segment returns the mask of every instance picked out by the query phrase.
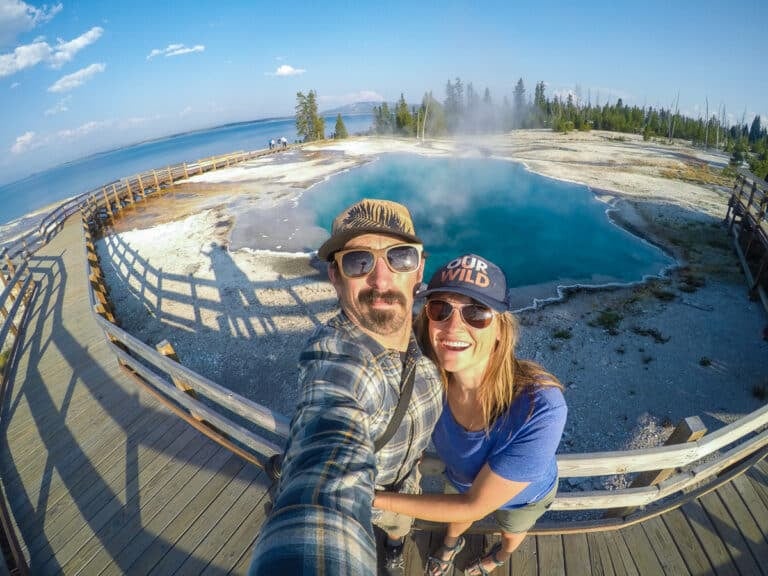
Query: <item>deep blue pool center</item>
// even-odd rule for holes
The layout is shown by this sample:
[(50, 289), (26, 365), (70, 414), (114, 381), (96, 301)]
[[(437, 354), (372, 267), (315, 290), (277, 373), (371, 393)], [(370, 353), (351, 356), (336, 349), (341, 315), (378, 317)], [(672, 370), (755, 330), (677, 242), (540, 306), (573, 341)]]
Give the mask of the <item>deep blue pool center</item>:
[(477, 253), (498, 264), (506, 272), (510, 288), (540, 285), (597, 285), (638, 282), (649, 276), (657, 275), (675, 262), (664, 252), (613, 223), (606, 214), (607, 204), (598, 200), (586, 186), (559, 181), (534, 174), (518, 163), (494, 159), (432, 158), (413, 155), (387, 155), (361, 167), (339, 175), (312, 189), (303, 199), (317, 216), (317, 225), (329, 229), (334, 216), (362, 197), (396, 200), (408, 206), (413, 216), (417, 232), (424, 242), (428, 255), (425, 282), (438, 266), (463, 253)]

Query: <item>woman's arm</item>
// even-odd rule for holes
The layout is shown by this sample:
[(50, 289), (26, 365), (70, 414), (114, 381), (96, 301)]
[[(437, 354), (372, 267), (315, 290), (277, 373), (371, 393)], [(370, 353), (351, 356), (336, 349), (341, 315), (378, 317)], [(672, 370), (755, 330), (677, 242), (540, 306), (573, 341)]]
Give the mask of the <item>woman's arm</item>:
[(376, 492), (373, 507), (402, 514), (420, 519), (437, 522), (465, 522), (474, 521), (484, 517), (510, 500), (529, 485), (529, 482), (518, 482), (505, 479), (492, 471), (487, 463), (481, 469), (468, 491), (463, 494), (426, 494), (418, 495), (387, 492)]

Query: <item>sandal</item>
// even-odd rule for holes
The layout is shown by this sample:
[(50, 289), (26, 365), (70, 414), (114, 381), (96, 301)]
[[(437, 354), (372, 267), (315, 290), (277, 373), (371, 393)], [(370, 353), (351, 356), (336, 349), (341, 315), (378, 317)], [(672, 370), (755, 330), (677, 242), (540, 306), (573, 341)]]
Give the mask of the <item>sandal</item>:
[(453, 564), (456, 557), (464, 547), (466, 542), (463, 536), (460, 536), (453, 547), (441, 545), (436, 554), (442, 549), (449, 552), (450, 556), (448, 560), (444, 560), (437, 556), (429, 555), (425, 569), (426, 576), (440, 576), (452, 573)]
[[(502, 549), (502, 542), (497, 542), (489, 551), (488, 553), (479, 557), (466, 568), (464, 572), (465, 576), (489, 576), (493, 570), (504, 565), (508, 558), (502, 561), (498, 560), (497, 555)], [(490, 572), (483, 566), (483, 562), (489, 558), (495, 565)]]

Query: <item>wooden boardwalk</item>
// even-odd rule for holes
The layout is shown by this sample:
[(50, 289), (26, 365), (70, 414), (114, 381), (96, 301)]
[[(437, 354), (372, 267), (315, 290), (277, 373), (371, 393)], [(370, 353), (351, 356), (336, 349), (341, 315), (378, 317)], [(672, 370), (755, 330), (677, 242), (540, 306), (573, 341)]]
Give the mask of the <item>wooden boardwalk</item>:
[[(3, 437), (1, 467), (3, 489), (33, 574), (222, 574), (247, 572), (253, 542), (263, 521), (267, 480), (260, 470), (217, 445), (163, 408), (119, 367), (89, 309), (80, 219), (71, 217), (52, 241), (31, 257), (29, 265), (39, 286), (21, 343), (21, 356), (13, 371), (1, 417)], [(500, 574), (640, 574), (768, 574), (768, 464), (763, 460), (746, 474), (711, 493), (661, 516), (621, 530), (584, 534), (529, 537)], [(428, 552), (438, 545), (440, 534), (417, 532), (408, 544), (408, 573), (420, 575)], [(477, 533), (456, 563), (461, 568), (493, 539)]]

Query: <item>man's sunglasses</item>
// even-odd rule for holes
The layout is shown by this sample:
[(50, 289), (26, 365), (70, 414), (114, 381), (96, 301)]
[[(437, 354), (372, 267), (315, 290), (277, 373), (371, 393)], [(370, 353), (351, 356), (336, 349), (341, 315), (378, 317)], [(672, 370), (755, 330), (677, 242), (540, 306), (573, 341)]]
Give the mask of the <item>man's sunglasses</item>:
[(385, 256), (384, 260), (391, 271), (395, 273), (407, 273), (417, 270), (421, 261), (422, 246), (418, 244), (399, 244), (380, 249), (366, 248), (356, 248), (338, 251), (334, 255), (334, 260), (343, 276), (350, 278), (359, 278), (368, 275), (374, 268), (378, 258)]
[(469, 326), (476, 329), (482, 329), (487, 327), (491, 324), (494, 313), (490, 308), (479, 304), (475, 304), (455, 305), (443, 300), (433, 299), (426, 302), (426, 314), (429, 320), (435, 322), (445, 322), (450, 318), (455, 309), (460, 310), (461, 317), (464, 323)]

